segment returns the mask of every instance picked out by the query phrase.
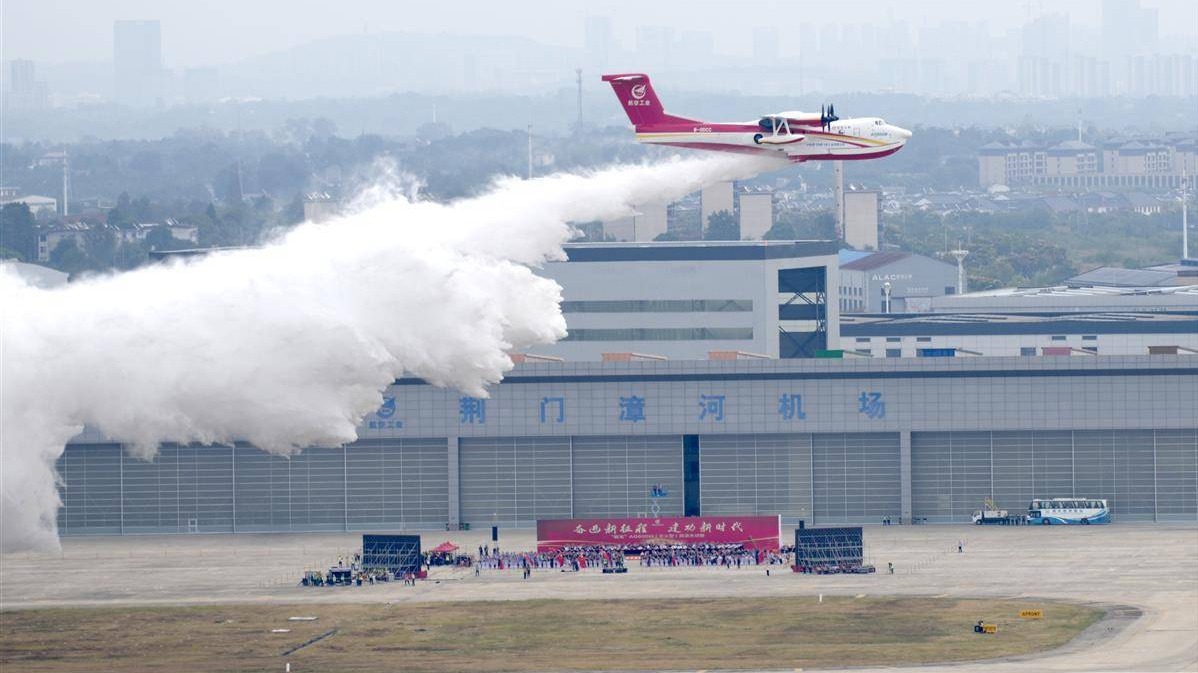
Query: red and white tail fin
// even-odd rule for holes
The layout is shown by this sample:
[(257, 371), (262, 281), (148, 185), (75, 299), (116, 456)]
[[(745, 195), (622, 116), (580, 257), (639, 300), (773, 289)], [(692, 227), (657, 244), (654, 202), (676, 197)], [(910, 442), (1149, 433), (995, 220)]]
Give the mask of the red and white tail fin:
[(662, 123), (680, 122), (685, 123), (694, 122), (694, 120), (666, 114), (651, 84), (648, 76), (644, 74), (631, 73), (627, 74), (612, 74), (602, 76), (602, 81), (609, 82), (633, 125), (638, 127)]

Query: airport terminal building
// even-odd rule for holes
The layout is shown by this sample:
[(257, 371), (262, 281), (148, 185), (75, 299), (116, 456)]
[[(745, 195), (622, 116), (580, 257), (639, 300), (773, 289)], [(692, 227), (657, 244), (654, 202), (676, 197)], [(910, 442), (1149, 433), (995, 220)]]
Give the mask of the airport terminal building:
[[(541, 363), (520, 365), (483, 400), (410, 379), (399, 380), (386, 392), (388, 403), (364, 420), (359, 440), (345, 447), (310, 449), (288, 460), (248, 446), (164, 446), (153, 463), (125, 456), (120, 446), (88, 431), (71, 442), (56, 465), (62, 477), (59, 528), (64, 535), (216, 532), (387, 531), (487, 525), (527, 526), (542, 518), (699, 514), (781, 514), (788, 524), (876, 523), (885, 517), (906, 522), (962, 522), (989, 497), (1013, 512), (1025, 511), (1031, 498), (1070, 497), (1107, 498), (1115, 521), (1198, 521), (1198, 355), (849, 359)], [(651, 499), (655, 486), (669, 494)]]

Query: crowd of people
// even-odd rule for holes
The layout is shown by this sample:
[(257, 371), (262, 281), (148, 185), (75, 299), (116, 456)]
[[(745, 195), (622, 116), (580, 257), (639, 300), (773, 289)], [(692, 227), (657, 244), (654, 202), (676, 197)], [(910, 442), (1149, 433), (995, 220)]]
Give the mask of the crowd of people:
[(496, 547), (480, 546), (476, 566), (476, 573), (482, 570), (524, 569), (561, 570), (577, 571), (589, 568), (622, 568), (631, 563), (644, 567), (714, 567), (737, 568), (755, 566), (787, 566), (791, 561), (791, 555), (785, 550), (771, 551), (752, 549), (739, 544), (680, 544), (676, 545), (621, 545), (561, 547), (550, 551), (528, 552), (502, 552)]
[[(490, 570), (521, 570), (525, 579), (530, 578), (534, 570), (573, 572), (598, 568), (607, 572), (625, 572), (629, 564), (645, 568), (666, 568), (701, 567), (735, 569), (750, 567), (764, 568), (767, 574), (775, 567), (789, 568), (794, 562), (794, 546), (783, 546), (776, 550), (754, 549), (741, 544), (698, 544), (651, 544), (568, 546), (546, 551), (501, 551), (498, 545), (479, 545), (477, 556), (462, 553), (455, 548), (452, 552), (424, 552), (420, 577), (431, 566), (449, 565), (473, 569), (476, 576)], [(361, 568), (361, 555), (356, 554), (350, 559), (340, 559), (324, 578), (320, 572), (310, 572), (302, 584), (309, 585), (350, 584), (372, 584), (393, 579), (413, 586), (418, 578), (416, 573), (396, 573), (392, 576), (385, 570)], [(872, 572), (873, 566), (848, 569), (822, 565), (796, 569), (802, 572)]]
[(710, 566), (730, 568), (734, 567), (788, 565), (789, 557), (780, 551), (770, 551), (746, 548), (742, 545), (734, 544), (699, 544), (697, 545), (676, 545), (649, 547), (639, 550), (639, 565), (646, 567), (706, 567)]

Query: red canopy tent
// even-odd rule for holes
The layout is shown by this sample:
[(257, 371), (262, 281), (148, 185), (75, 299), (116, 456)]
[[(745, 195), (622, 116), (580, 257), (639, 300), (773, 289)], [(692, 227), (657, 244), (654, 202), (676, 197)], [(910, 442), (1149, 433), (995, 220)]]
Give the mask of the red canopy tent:
[(460, 547), (448, 541), (446, 541), (435, 547), (429, 550), (436, 553), (446, 553), (456, 551)]

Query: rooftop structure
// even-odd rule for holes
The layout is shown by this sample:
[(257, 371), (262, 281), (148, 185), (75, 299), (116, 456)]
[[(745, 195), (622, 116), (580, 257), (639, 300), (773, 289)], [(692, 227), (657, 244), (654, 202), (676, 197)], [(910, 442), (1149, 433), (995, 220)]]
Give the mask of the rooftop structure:
[(828, 241), (709, 242), (567, 244), (565, 262), (550, 262), (537, 272), (559, 283), (563, 289), (562, 308), (570, 335), (556, 344), (537, 349), (537, 353), (562, 357), (569, 361), (602, 359), (605, 353), (638, 353), (678, 359), (705, 359), (710, 351), (736, 351), (765, 354), (777, 358), (810, 357), (838, 340), (835, 304), (836, 244)]

